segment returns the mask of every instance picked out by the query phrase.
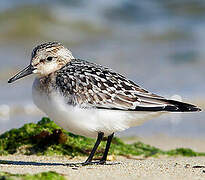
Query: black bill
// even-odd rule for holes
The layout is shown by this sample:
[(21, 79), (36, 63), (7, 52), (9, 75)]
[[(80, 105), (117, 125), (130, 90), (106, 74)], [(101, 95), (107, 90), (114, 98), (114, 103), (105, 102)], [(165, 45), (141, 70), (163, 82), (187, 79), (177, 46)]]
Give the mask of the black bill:
[(8, 80), (8, 83), (11, 83), (19, 79), (29, 75), (32, 74), (35, 69), (32, 65), (27, 66), (25, 69), (24, 69), (15, 75), (15, 76)]

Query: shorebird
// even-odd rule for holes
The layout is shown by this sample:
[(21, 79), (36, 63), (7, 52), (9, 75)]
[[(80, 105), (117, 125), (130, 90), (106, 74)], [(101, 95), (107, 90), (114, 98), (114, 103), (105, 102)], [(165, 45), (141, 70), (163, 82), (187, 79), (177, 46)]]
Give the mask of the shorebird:
[[(105, 164), (110, 145), (115, 132), (124, 130), (131, 127), (140, 125), (145, 121), (166, 112), (191, 112), (202, 111), (197, 106), (177, 101), (167, 99), (163, 97), (149, 92), (136, 84), (124, 76), (104, 66), (83, 60), (74, 58), (71, 51), (58, 42), (48, 42), (35, 47), (32, 52), (30, 64), (24, 69), (18, 73), (7, 82), (11, 83), (30, 74), (36, 74), (32, 89), (33, 100), (36, 105), (61, 127), (75, 134), (90, 137), (97, 138), (96, 142), (88, 158), (82, 165), (97, 164)], [(108, 136), (107, 142), (103, 156), (100, 161), (92, 161), (94, 154), (103, 138)]]

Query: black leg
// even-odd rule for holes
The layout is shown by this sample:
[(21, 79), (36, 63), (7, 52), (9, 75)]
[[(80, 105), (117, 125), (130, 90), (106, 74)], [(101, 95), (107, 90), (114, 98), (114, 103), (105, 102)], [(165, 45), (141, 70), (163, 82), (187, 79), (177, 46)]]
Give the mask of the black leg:
[(100, 164), (104, 164), (106, 161), (109, 150), (113, 136), (114, 136), (114, 133), (109, 136), (108, 137), (106, 146), (102, 159), (100, 160)]
[[(99, 134), (98, 132), (98, 136), (95, 144), (89, 156), (85, 162), (81, 163), (75, 163), (65, 164), (72, 167), (75, 166), (79, 167), (79, 165), (83, 165), (82, 166), (95, 164), (96, 165), (101, 164), (105, 164), (106, 162), (107, 157), (110, 147), (112, 139), (114, 135), (114, 133), (109, 136), (108, 137), (106, 146), (103, 156), (100, 161), (95, 161), (93, 162), (92, 160), (95, 153), (99, 145), (103, 138), (104, 134), (105, 133), (100, 132)], [(118, 164), (120, 163), (115, 163), (113, 164), (107, 164), (110, 165)]]
[(91, 162), (96, 151), (99, 145), (103, 138), (104, 134), (105, 133), (99, 132), (98, 135), (96, 142), (89, 156), (85, 162), (84, 161), (83, 165), (93, 164)]

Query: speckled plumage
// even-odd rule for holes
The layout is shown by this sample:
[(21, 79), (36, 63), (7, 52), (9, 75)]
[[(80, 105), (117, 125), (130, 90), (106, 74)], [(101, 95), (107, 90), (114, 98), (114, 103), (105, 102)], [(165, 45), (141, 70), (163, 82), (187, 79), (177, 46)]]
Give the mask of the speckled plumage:
[[(156, 95), (152, 94), (136, 85), (136, 84), (126, 78), (120, 74), (115, 72), (111, 69), (102, 66), (97, 64), (82, 60), (78, 59), (74, 59), (62, 68), (54, 74), (56, 82), (56, 87), (63, 95), (68, 97), (72, 96), (68, 103), (86, 108), (87, 107), (112, 109), (127, 110), (134, 110), (138, 106), (145, 106), (147, 102), (140, 99), (140, 96), (159, 98), (164, 99)], [(152, 105), (159, 105), (161, 104), (153, 101)]]
[[(89, 108), (108, 109), (117, 110), (140, 111), (176, 111), (180, 108), (173, 104), (174, 101), (168, 100), (162, 97), (149, 92), (137, 85), (133, 82), (122, 75), (113, 71), (112, 69), (104, 67), (98, 64), (92, 63), (84, 60), (78, 59), (73, 59), (63, 67), (49, 76), (44, 78), (43, 85), (44, 88), (47, 87), (49, 88), (58, 90), (67, 100), (67, 103), (71, 105), (76, 106), (83, 108)], [(48, 87), (48, 81), (51, 81), (50, 87)]]
[(52, 49), (56, 49), (60, 47), (61, 45), (62, 47), (62, 44), (58, 42), (47, 42), (49, 43), (44, 43), (37, 46), (33, 49), (31, 56), (33, 58), (36, 56), (38, 51), (47, 50), (47, 51)]

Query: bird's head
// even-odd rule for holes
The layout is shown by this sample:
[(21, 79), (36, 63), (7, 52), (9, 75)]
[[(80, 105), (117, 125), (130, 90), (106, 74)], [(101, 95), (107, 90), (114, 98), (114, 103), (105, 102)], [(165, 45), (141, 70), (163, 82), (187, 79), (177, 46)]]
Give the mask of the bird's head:
[(71, 51), (66, 48), (61, 44), (57, 42), (49, 42), (37, 46), (33, 49), (31, 57), (31, 61), (29, 65), (10, 79), (9, 79), (8, 83), (11, 83), (19, 79), (31, 74), (36, 74), (41, 77), (46, 76), (53, 72), (57, 71), (73, 59), (75, 58), (72, 55)]

